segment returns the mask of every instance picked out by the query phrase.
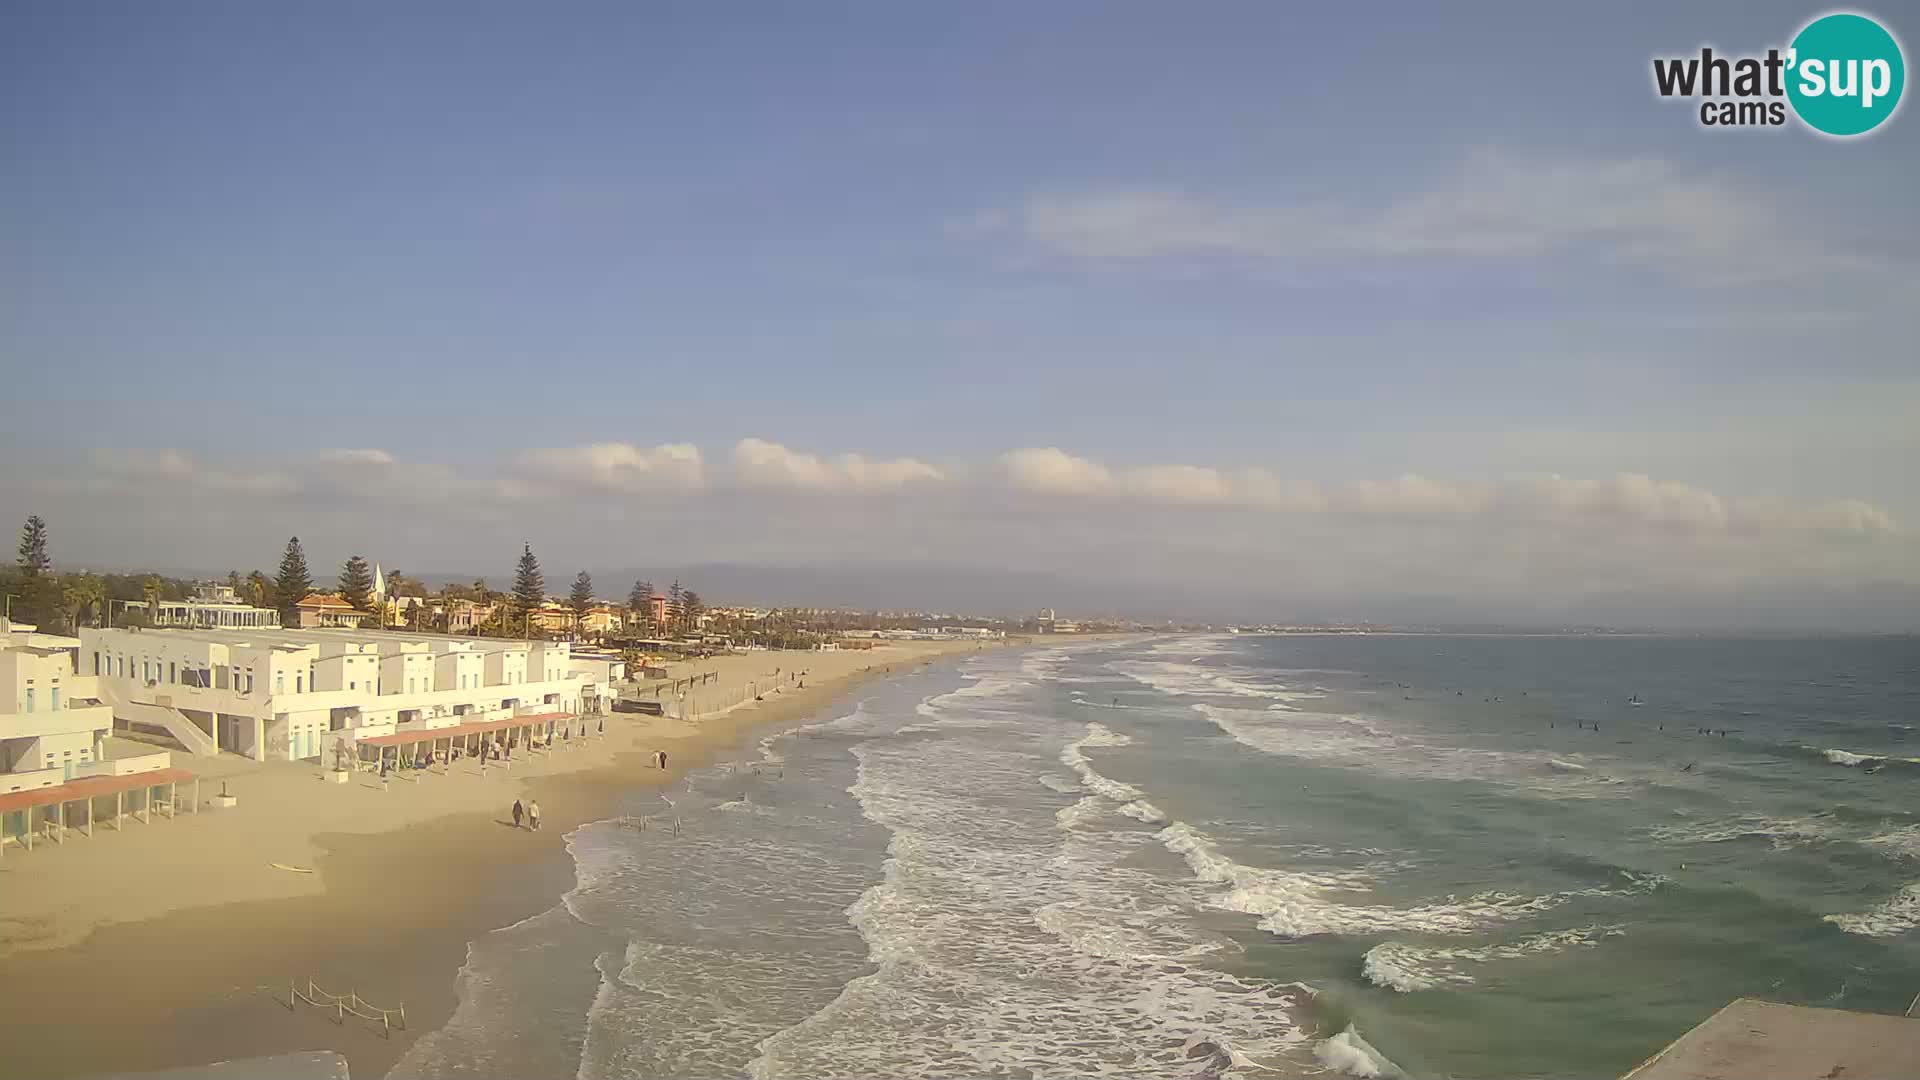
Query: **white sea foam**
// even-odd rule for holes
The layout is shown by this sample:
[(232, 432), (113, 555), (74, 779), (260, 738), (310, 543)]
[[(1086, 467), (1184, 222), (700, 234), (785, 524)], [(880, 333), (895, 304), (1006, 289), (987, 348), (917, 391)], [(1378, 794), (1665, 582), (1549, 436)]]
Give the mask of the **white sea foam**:
[(1625, 934), (1622, 926), (1589, 926), (1530, 935), (1510, 943), (1473, 947), (1428, 947), (1392, 941), (1373, 946), (1363, 957), (1362, 975), (1375, 985), (1405, 993), (1455, 986), (1471, 985), (1476, 979), (1463, 968), (1467, 965), (1558, 953), (1572, 948), (1592, 948), (1606, 938)]
[(1216, 907), (1257, 916), (1260, 929), (1288, 938), (1327, 934), (1354, 936), (1396, 931), (1444, 935), (1476, 933), (1494, 925), (1535, 917), (1580, 897), (1630, 896), (1648, 893), (1667, 880), (1657, 875), (1623, 874), (1622, 884), (1612, 887), (1593, 887), (1534, 896), (1500, 891), (1485, 891), (1464, 897), (1450, 896), (1409, 907), (1341, 903), (1336, 893), (1366, 891), (1372, 880), (1365, 871), (1285, 871), (1245, 866), (1224, 853), (1210, 836), (1180, 821), (1159, 832), (1163, 845), (1183, 858), (1199, 880), (1227, 887), (1211, 899)]
[(1315, 1049), (1315, 1056), (1326, 1068), (1366, 1080), (1395, 1080), (1406, 1074), (1362, 1038), (1353, 1026), (1349, 1025), (1345, 1030), (1319, 1044)]
[(1812, 818), (1778, 818), (1762, 815), (1736, 816), (1657, 826), (1646, 830), (1650, 839), (1663, 843), (1721, 843), (1752, 837), (1767, 838), (1776, 849), (1784, 849), (1810, 842), (1842, 838), (1839, 829), (1831, 820)]
[(1920, 859), (1920, 825), (1907, 825), (1866, 838), (1861, 843), (1884, 848), (1907, 858)]
[(1042, 785), (1056, 792), (1066, 794), (1078, 793), (1083, 790), (1082, 785), (1076, 781), (1053, 773), (1044, 773), (1039, 778)]
[[(1860, 766), (1877, 767), (1888, 766), (1903, 767), (1920, 765), (1920, 758), (1862, 753), (1835, 748), (1818, 751), (1828, 762), (1851, 768)], [(1815, 748), (1806, 747), (1809, 751)]]
[(1631, 781), (1595, 771), (1593, 765), (1573, 762), (1535, 751), (1481, 749), (1433, 744), (1413, 735), (1395, 733), (1364, 717), (1271, 706), (1264, 709), (1239, 709), (1198, 702), (1191, 706), (1237, 742), (1264, 753), (1297, 758), (1324, 766), (1366, 769), (1411, 779), (1468, 780), (1520, 788), (1534, 795), (1555, 799), (1624, 798), (1634, 794)]
[(1082, 798), (1056, 812), (1056, 819), (1062, 828), (1072, 828), (1093, 823), (1102, 815), (1108, 812), (1108, 804), (1099, 798), (1091, 795)]
[(1131, 785), (1109, 779), (1093, 769), (1089, 760), (1081, 751), (1084, 746), (1126, 746), (1132, 741), (1126, 736), (1113, 732), (1097, 722), (1086, 724), (1087, 734), (1080, 739), (1068, 744), (1060, 751), (1059, 761), (1077, 771), (1084, 787), (1115, 802), (1129, 803), (1141, 798), (1143, 793)]
[[(1180, 917), (1185, 890), (1177, 883), (1116, 864), (1152, 834), (1090, 827), (1044, 828), (1019, 806), (1019, 792), (1032, 790), (1036, 762), (1000, 741), (962, 735), (950, 740), (874, 740), (852, 748), (859, 765), (852, 791), (866, 816), (892, 832), (881, 883), (868, 889), (846, 912), (867, 943), (872, 972), (847, 983), (830, 1005), (762, 1042), (748, 1074), (764, 1079), (837, 1074), (930, 1077), (1013, 1074), (1097, 1076), (1192, 1075), (1201, 1055), (1218, 1065), (1207, 1076), (1287, 1059), (1302, 1065), (1310, 1043), (1288, 1017), (1301, 991), (1194, 967), (1190, 960), (1220, 946)], [(1091, 796), (1060, 813), (1062, 820), (1109, 812), (1115, 800), (1089, 766), (1081, 778)], [(1087, 766), (1078, 742), (1058, 755), (1071, 767)], [(1053, 722), (1035, 717), (1035, 733)]]
[(1107, 668), (1142, 684), (1170, 695), (1254, 698), (1286, 701), (1320, 696), (1297, 692), (1286, 686), (1268, 681), (1264, 673), (1241, 668), (1223, 667), (1195, 663), (1145, 660), (1118, 660), (1108, 664)]
[(1825, 915), (1826, 921), (1849, 933), (1874, 937), (1892, 937), (1904, 934), (1920, 926), (1920, 883), (1914, 883), (1903, 887), (1889, 899), (1865, 912)]

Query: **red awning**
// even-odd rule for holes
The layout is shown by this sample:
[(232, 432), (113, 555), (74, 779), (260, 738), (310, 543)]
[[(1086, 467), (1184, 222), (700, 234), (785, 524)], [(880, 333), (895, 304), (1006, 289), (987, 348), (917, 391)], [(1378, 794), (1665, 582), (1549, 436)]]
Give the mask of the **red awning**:
[(571, 720), (577, 715), (560, 711), (514, 717), (500, 720), (479, 721), (437, 728), (418, 728), (386, 735), (373, 736), (356, 740), (361, 745), (388, 746), (410, 745), (446, 738), (457, 738), (478, 734), (484, 734), (506, 729), (544, 724), (550, 721)]
[(10, 812), (67, 802), (85, 800), (121, 792), (194, 779), (194, 774), (178, 767), (125, 775), (88, 777), (58, 785), (0, 794), (0, 813)]

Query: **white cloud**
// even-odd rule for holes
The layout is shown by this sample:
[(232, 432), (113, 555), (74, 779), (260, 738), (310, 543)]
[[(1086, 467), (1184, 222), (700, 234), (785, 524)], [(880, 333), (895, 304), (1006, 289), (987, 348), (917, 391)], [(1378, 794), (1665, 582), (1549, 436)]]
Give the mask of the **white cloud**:
[(94, 459), (99, 475), (113, 485), (129, 487), (148, 495), (181, 495), (200, 492), (260, 496), (292, 495), (301, 487), (295, 478), (283, 471), (267, 470), (235, 470), (205, 465), (183, 451), (172, 449), (154, 450), (103, 450), (96, 452)]
[(1087, 459), (1073, 456), (1056, 447), (1017, 449), (1001, 455), (1000, 463), (1014, 489), (1040, 494), (1082, 496), (1110, 494), (1115, 488), (1114, 477), (1105, 467)]
[(696, 490), (705, 485), (704, 464), (700, 450), (692, 444), (666, 444), (645, 448), (622, 442), (602, 442), (573, 447), (537, 449), (524, 452), (517, 461), (533, 486), (514, 481), (509, 490), (515, 494), (538, 494), (542, 484), (619, 493), (634, 493), (663, 490)]
[(360, 449), (336, 449), (324, 451), (318, 455), (318, 460), (324, 464), (385, 466), (394, 464), (396, 459), (392, 454), (385, 450), (372, 448)]
[(1812, 504), (1757, 497), (1728, 498), (1695, 486), (1626, 472), (1595, 479), (1573, 479), (1553, 474), (1505, 477), (1495, 481), (1448, 482), (1411, 473), (1383, 481), (1364, 480), (1331, 488), (1306, 480), (1287, 481), (1264, 469), (1229, 471), (1183, 463), (1116, 468), (1052, 447), (1017, 449), (1000, 456), (1005, 482), (1016, 491), (1074, 498), (1116, 499), (1297, 513), (1437, 519), (1496, 518), (1503, 521), (1616, 527), (1631, 526), (1737, 534), (1801, 532), (1867, 536), (1900, 531), (1888, 511), (1861, 500), (1841, 499)]
[(1016, 212), (985, 211), (967, 220), (961, 232), (1014, 233), (1040, 252), (1088, 260), (1230, 257), (1276, 260), (1325, 257), (1530, 259), (1563, 252), (1581, 252), (1720, 283), (1806, 274), (1862, 264), (1854, 257), (1825, 254), (1782, 236), (1783, 212), (1742, 187), (1717, 178), (1688, 174), (1657, 158), (1604, 161), (1536, 161), (1496, 152), (1472, 154), (1457, 171), (1426, 188), (1376, 205), (1316, 202), (1236, 203), (1167, 190), (1118, 188), (1033, 197)]
[(947, 479), (944, 471), (912, 457), (877, 461), (852, 452), (827, 459), (757, 438), (743, 438), (734, 447), (734, 472), (740, 483), (752, 487), (832, 493), (874, 493), (898, 491), (913, 486), (938, 483)]

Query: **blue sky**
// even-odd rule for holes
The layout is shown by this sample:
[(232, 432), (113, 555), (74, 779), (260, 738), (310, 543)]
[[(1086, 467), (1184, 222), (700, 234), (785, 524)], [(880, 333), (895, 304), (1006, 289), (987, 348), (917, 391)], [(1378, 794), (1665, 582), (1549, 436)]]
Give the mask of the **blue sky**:
[[(1350, 509), (1355, 485), (1417, 477), (1470, 492), (1472, 528), (1504, 532), (1509, 478), (1553, 473), (1573, 488), (1580, 523), (1642, 528), (1622, 472), (1721, 500), (1725, 527), (1738, 500), (1784, 500), (1796, 521), (1840, 500), (1872, 508), (1872, 550), (1752, 552), (1748, 584), (1841, 587), (1920, 581), (1909, 525), (1920, 520), (1915, 165), (1911, 109), (1871, 138), (1833, 143), (1797, 129), (1711, 133), (1650, 89), (1649, 57), (1782, 45), (1817, 9), (1783, 4), (1315, 8), (1274, 4), (670, 5), (342, 5), (291, 11), (206, 3), (169, 11), (125, 5), (14, 6), (0, 16), (0, 351), (21, 394), (0, 446), (45, 468), (0, 484), (0, 509), (57, 508), (78, 560), (271, 563), (266, 537), (319, 532), (327, 547), (392, 548), (412, 566), (466, 569), (525, 531), (584, 563), (621, 565), (620, 529), (645, 527), (664, 558), (754, 556), (656, 518), (662, 496), (727, 536), (760, 526), (773, 497), (795, 561), (847, 554), (846, 522), (930, 559), (1023, 557), (1037, 569), (1081, 563), (1064, 542), (1052, 562), (1008, 537), (1067, 532), (1168, 492), (1121, 474), (1164, 465), (1272, 472)], [(339, 450), (379, 450), (380, 485), (496, 494), (499, 480), (542, 507), (416, 509), (401, 532), (386, 502), (326, 475)], [(1346, 581), (1379, 578), (1354, 542), (1309, 537), (1322, 526), (1378, 534), (1381, 524), (1294, 509), (1267, 523)], [(1554, 546), (1585, 595), (1653, 587), (1721, 541), (1669, 540), (1644, 581)], [(1050, 447), (1109, 472), (1086, 491), (1023, 479), (1004, 454)], [(928, 464), (948, 491), (906, 498), (897, 472), (875, 492), (835, 464), (841, 454)], [(772, 442), (829, 473), (761, 474), (762, 501), (743, 500), (742, 439)], [(111, 527), (161, 477), (190, 508), (153, 507), (139, 538)], [(949, 550), (913, 522), (960, 513), (978, 533)], [(655, 467), (660, 445), (697, 447), (698, 478)], [(1241, 512), (1249, 500), (1186, 490), (1174, 502)], [(1539, 545), (1564, 545), (1567, 522), (1528, 512)], [(1165, 550), (1145, 541), (1106, 565), (1116, 575)], [(1895, 33), (1920, 34), (1920, 15), (1883, 7)], [(1272, 568), (1274, 596), (1305, 585)]]

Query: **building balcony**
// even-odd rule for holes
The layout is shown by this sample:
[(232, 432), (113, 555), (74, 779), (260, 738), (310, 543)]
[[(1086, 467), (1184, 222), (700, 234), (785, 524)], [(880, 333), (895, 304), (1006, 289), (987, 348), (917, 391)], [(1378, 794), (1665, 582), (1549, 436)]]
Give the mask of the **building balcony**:
[(73, 734), (111, 729), (113, 725), (112, 709), (102, 704), (80, 704), (77, 700), (73, 706), (59, 709), (44, 709), (29, 713), (12, 713), (0, 714), (0, 739), (28, 738), (56, 735)]

